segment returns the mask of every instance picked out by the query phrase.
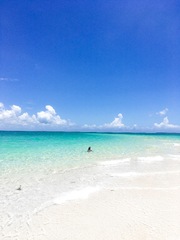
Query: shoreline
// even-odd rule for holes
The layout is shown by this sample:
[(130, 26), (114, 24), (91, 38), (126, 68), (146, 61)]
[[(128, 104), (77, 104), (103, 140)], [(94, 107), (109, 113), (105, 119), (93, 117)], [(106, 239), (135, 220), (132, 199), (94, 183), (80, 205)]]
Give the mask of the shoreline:
[[(66, 173), (66, 177), (58, 172), (54, 172), (54, 178), (51, 172), (49, 172), (50, 179), (47, 190), (50, 199), (41, 204), (40, 203), (39, 195), (45, 186), (40, 184), (38, 188), (34, 188), (33, 182), (21, 191), (8, 194), (2, 205), (7, 206), (2, 212), (0, 219), (2, 218), (2, 222), (0, 236), (2, 240), (38, 240), (62, 239), (73, 240), (116, 240), (120, 239), (129, 240), (176, 240), (180, 239), (180, 231), (179, 227), (180, 217), (180, 182), (179, 157), (175, 155), (175, 159), (167, 162), (163, 159), (155, 157), (155, 159), (147, 157), (136, 163), (128, 159), (124, 162), (118, 160), (104, 161), (99, 165), (84, 169), (76, 169)], [(13, 201), (10, 207), (6, 201), (9, 197)], [(32, 204), (31, 209), (34, 212), (28, 212), (32, 199)], [(124, 166), (127, 171), (122, 172)], [(62, 192), (56, 196), (52, 194)], [(30, 174), (31, 179), (34, 177)], [(37, 202), (39, 201), (39, 208)]]
[(180, 238), (180, 231), (179, 227), (180, 217), (180, 205), (177, 203), (180, 198), (180, 189), (167, 188), (155, 190), (156, 189), (118, 189), (108, 188), (91, 194), (87, 199), (77, 199), (63, 203), (50, 206), (35, 214), (25, 227), (21, 229), (18, 235), (18, 240), (28, 240), (32, 239), (37, 240), (63, 239), (74, 240), (92, 240), (96, 239), (101, 240), (115, 240), (119, 239), (132, 240), (146, 240), (144, 239), (153, 240), (176, 240)]

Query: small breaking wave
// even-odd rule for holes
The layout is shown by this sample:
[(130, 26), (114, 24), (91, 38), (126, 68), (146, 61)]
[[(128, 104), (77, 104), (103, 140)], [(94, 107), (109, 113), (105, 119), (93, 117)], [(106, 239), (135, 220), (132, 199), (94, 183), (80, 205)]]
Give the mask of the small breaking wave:
[(171, 159), (172, 160), (180, 161), (180, 155), (170, 154), (168, 155)]
[(173, 145), (176, 147), (180, 147), (180, 143), (174, 143)]
[(130, 162), (131, 158), (127, 158), (125, 159), (111, 160), (107, 161), (99, 162), (100, 165), (102, 165), (106, 166), (107, 164), (107, 166), (112, 165), (114, 166), (117, 165)]
[(134, 177), (140, 177), (149, 176), (160, 175), (175, 174), (180, 174), (180, 171), (159, 171), (157, 172), (148, 172), (144, 173), (138, 172), (134, 172), (118, 173), (111, 173), (110, 176), (115, 177), (129, 178)]
[(76, 190), (74, 190), (67, 192), (62, 193), (60, 196), (55, 198), (50, 201), (48, 201), (40, 205), (42, 206), (39, 207), (34, 209), (33, 214), (36, 214), (51, 206), (56, 204), (57, 205), (63, 204), (69, 201), (85, 199), (87, 199), (89, 196), (90, 195), (101, 190), (102, 189), (98, 186), (94, 187), (87, 187), (82, 189)]
[(148, 190), (163, 191), (167, 191), (171, 190), (173, 191), (180, 190), (180, 186), (174, 186), (172, 187), (119, 187), (116, 189), (123, 190), (145, 190), (150, 191)]
[(79, 190), (75, 190), (67, 192), (61, 193), (63, 194), (59, 197), (54, 199), (53, 202), (55, 204), (60, 204), (64, 203), (68, 201), (83, 199), (87, 199), (89, 196), (89, 195), (98, 191), (100, 191), (100, 187), (96, 186), (98, 187), (87, 187)]
[(161, 156), (149, 156), (147, 157), (138, 157), (137, 160), (142, 161), (151, 162), (158, 161), (162, 161), (165, 159)]

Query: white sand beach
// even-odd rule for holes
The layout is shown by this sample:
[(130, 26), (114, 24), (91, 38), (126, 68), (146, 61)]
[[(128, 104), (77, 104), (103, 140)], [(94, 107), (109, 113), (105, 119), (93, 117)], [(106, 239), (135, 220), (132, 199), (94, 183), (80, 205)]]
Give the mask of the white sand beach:
[(101, 240), (118, 240), (116, 239), (133, 240), (155, 240), (176, 240), (180, 239), (180, 230), (179, 226), (180, 220), (180, 206), (179, 202), (180, 198), (180, 189), (150, 189), (146, 188), (142, 189), (130, 189), (107, 189), (91, 195), (88, 199), (74, 201), (70, 201), (60, 205), (54, 205), (36, 214), (29, 223), (18, 235), (19, 240), (31, 239), (40, 240), (60, 239), (77, 240), (92, 240), (96, 239)]
[[(40, 209), (33, 215), (29, 221), (16, 227), (14, 232), (9, 232), (4, 229), (2, 239), (35, 240), (57, 240), (61, 239), (74, 240), (92, 240), (96, 239), (101, 240), (116, 240), (120, 239), (127, 240), (176, 240), (180, 239), (180, 230), (179, 226), (180, 220), (180, 187), (172, 185), (180, 174), (170, 174), (169, 176), (161, 175), (161, 179), (164, 183), (166, 177), (168, 181), (160, 188), (160, 178), (156, 176), (146, 177), (141, 178), (144, 186), (137, 187), (133, 186), (117, 188), (104, 188), (93, 193), (88, 196), (87, 192), (83, 194), (79, 192), (79, 198), (75, 194), (65, 198), (60, 198), (55, 200), (54, 205)], [(133, 185), (139, 183), (139, 180), (133, 179)]]

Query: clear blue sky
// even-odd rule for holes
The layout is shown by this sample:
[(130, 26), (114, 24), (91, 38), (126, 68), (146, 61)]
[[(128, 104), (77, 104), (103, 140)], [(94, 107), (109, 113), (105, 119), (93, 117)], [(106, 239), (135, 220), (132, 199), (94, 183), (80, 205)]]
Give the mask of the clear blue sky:
[(48, 129), (52, 127), (56, 130), (67, 129), (94, 130), (135, 130), (166, 130), (179, 131), (180, 127), (180, 4), (178, 0), (113, 0), (109, 1), (99, 0), (95, 1), (85, 0), (30, 0), (0, 0), (1, 30), (0, 51), (0, 129)]

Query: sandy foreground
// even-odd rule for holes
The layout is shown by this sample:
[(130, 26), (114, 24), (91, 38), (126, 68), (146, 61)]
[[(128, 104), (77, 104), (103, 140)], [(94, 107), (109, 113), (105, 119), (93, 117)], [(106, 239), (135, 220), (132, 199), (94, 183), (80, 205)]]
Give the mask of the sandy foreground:
[(118, 189), (108, 188), (90, 195), (89, 198), (70, 201), (59, 205), (53, 205), (35, 214), (27, 226), (19, 230), (17, 240), (24, 240), (28, 239), (39, 240), (61, 240), (65, 239), (70, 240), (117, 240), (121, 239), (130, 240), (147, 240), (151, 239), (156, 240), (176, 240), (180, 239), (180, 189), (178, 188), (153, 189), (145, 188), (144, 189), (140, 188)]

